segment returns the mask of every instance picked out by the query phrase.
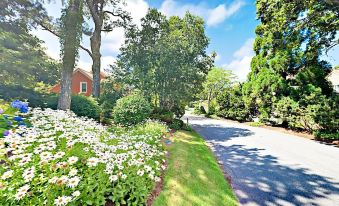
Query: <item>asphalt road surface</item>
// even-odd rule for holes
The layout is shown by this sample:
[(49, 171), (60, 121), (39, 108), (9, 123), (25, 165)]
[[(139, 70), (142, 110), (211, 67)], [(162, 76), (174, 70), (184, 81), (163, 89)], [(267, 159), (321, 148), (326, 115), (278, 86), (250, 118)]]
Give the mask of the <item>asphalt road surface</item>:
[(327, 145), (303, 138), (283, 133), (262, 128), (253, 127), (241, 124), (223, 120), (216, 120), (198, 116), (190, 115), (185, 115), (183, 119), (189, 118), (189, 122), (196, 131), (202, 135), (223, 166), (225, 171), (231, 178), (232, 185), (241, 205), (250, 206), (273, 206), (277, 205), (288, 206), (292, 205), (339, 206), (339, 148)]

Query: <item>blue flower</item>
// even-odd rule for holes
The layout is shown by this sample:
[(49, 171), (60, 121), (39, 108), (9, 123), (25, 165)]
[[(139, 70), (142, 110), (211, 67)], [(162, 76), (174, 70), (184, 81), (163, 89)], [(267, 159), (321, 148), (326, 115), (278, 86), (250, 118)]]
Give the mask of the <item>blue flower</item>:
[(8, 116), (7, 115), (3, 115), (5, 119), (8, 119)]
[(20, 112), (23, 113), (27, 113), (28, 111), (28, 105), (24, 105), (26, 106), (22, 106), (20, 109)]
[(4, 110), (2, 109), (0, 109), (0, 114), (3, 114), (4, 112)]
[(12, 124), (12, 122), (11, 121), (7, 121), (8, 126), (11, 126)]
[(20, 110), (20, 112), (25, 113), (29, 112), (28, 111), (28, 104), (19, 100), (14, 100), (11, 104), (12, 108), (15, 108)]
[(6, 129), (3, 133), (4, 137), (5, 136), (9, 135), (10, 132), (7, 130)]
[(23, 121), (23, 118), (19, 116), (17, 116), (12, 119), (14, 120), (20, 122), (18, 121)]
[(12, 108), (17, 108), (18, 110), (21, 106), (22, 102), (19, 100), (14, 100), (11, 104)]
[(24, 121), (20, 121), (19, 124), (21, 126), (25, 126), (26, 125)]

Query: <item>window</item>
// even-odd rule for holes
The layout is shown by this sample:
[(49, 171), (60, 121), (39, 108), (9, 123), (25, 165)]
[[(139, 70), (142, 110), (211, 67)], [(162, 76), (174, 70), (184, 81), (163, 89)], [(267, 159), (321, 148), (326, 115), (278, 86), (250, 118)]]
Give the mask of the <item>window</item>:
[(80, 82), (80, 93), (87, 93), (87, 82)]
[(338, 94), (339, 92), (339, 85), (334, 85), (334, 89)]

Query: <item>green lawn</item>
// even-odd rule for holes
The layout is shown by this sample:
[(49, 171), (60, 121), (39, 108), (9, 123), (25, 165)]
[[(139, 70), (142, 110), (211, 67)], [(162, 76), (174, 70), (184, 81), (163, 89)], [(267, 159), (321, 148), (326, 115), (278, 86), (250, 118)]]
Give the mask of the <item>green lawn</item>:
[(213, 155), (206, 145), (203, 139), (196, 133), (179, 131), (170, 139), (174, 142), (168, 148), (170, 155), (168, 168), (165, 174), (164, 185), (163, 190), (154, 202), (154, 206), (185, 206), (189, 205), (202, 206), (226, 206), (238, 205), (237, 200), (230, 186), (224, 177), (222, 172)]

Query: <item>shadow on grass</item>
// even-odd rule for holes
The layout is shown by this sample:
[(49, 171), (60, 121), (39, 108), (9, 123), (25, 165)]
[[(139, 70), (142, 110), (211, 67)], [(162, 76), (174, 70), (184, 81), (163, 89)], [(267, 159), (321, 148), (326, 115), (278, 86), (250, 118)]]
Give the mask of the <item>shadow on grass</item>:
[(264, 149), (252, 148), (248, 148), (241, 145), (222, 146), (221, 142), (226, 142), (234, 138), (239, 138), (254, 135), (250, 130), (238, 128), (219, 126), (221, 125), (193, 125), (193, 128), (201, 134), (206, 140), (212, 144), (213, 149), (219, 160), (223, 162), (224, 167), (226, 171), (230, 171), (235, 189), (240, 203), (244, 205), (258, 205), (262, 206), (281, 205), (295, 205), (334, 206), (339, 204), (339, 183), (331, 179), (312, 173), (307, 169), (296, 166), (285, 166), (280, 164), (277, 157), (270, 155), (264, 155), (259, 152)]
[(211, 205), (230, 206), (237, 205), (236, 199), (230, 187), (224, 178), (223, 174), (213, 155), (204, 142), (197, 134), (188, 132), (178, 132), (175, 136), (173, 144), (170, 148), (170, 157), (168, 169), (165, 174), (165, 184), (163, 190), (158, 198), (155, 200), (154, 205), (157, 206), (163, 205), (170, 206), (182, 206), (191, 205), (200, 206)]

